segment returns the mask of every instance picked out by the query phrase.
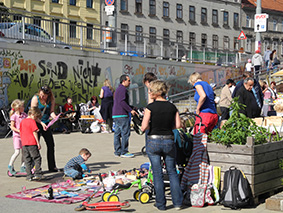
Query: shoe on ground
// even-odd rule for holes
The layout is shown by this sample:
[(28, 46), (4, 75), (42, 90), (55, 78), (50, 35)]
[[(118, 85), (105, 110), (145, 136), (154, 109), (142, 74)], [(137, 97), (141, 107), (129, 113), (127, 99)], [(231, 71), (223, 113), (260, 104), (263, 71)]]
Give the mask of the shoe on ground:
[(26, 167), (24, 166), (23, 165), (20, 169), (21, 174), (22, 173), (26, 173)]
[(110, 132), (106, 130), (102, 131), (101, 132), (101, 133), (105, 133), (109, 134)]
[(26, 181), (33, 181), (33, 177), (31, 175), (30, 177), (26, 177)]
[(131, 158), (135, 156), (133, 154), (128, 152), (128, 153), (122, 155), (119, 157), (126, 158)]
[(38, 180), (42, 180), (44, 178), (43, 175), (36, 175), (31, 179), (37, 181)]
[(13, 175), (16, 175), (17, 172), (15, 171), (13, 166), (8, 166), (8, 168), (9, 172)]
[(182, 208), (182, 206), (175, 206), (174, 209), (177, 210), (181, 210)]
[(65, 175), (64, 173), (63, 179), (66, 181), (68, 180), (72, 180), (73, 182), (73, 178)]

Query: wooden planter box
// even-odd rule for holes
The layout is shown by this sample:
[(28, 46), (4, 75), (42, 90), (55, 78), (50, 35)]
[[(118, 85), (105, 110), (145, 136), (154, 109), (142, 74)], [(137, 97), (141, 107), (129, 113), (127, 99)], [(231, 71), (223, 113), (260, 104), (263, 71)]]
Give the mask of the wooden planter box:
[(224, 172), (232, 166), (236, 167), (244, 172), (251, 186), (252, 191), (255, 198), (258, 198), (259, 195), (269, 192), (273, 193), (277, 189), (282, 187), (283, 170), (279, 166), (279, 161), (283, 156), (283, 141), (274, 142), (258, 145), (254, 145), (254, 139), (248, 136), (246, 145), (233, 145), (230, 147), (214, 143), (208, 143), (207, 147), (211, 165), (221, 167), (221, 182), (223, 182), (223, 178)]

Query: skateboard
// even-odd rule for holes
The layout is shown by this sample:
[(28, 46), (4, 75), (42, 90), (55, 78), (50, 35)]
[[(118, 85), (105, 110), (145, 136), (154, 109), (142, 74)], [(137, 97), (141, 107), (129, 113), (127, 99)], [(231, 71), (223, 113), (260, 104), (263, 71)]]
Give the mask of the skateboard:
[(103, 202), (88, 204), (87, 202), (83, 202), (84, 207), (85, 205), (86, 210), (97, 211), (119, 211), (123, 208), (127, 208), (131, 206), (130, 205), (128, 201), (126, 201), (122, 203), (120, 202)]

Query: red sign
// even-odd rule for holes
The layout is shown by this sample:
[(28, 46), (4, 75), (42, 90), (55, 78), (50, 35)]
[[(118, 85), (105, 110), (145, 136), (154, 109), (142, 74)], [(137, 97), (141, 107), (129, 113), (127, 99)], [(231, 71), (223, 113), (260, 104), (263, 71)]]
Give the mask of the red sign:
[(243, 31), (242, 30), (239, 36), (238, 35), (238, 40), (242, 40), (247, 39), (247, 38)]
[(255, 18), (255, 19), (260, 20), (260, 19), (264, 19), (268, 18), (268, 15), (266, 14), (259, 14), (257, 15), (256, 13)]
[(105, 0), (105, 4), (108, 6), (113, 5), (114, 4), (114, 0)]

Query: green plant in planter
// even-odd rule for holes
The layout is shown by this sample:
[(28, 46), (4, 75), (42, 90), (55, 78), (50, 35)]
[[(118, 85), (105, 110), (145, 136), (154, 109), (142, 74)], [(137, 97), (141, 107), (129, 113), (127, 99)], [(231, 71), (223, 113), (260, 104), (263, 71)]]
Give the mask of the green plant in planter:
[[(240, 113), (240, 110), (244, 109), (245, 105), (238, 102), (238, 97), (234, 97), (232, 102), (231, 107), (233, 111), (230, 117), (223, 126), (222, 129), (214, 129), (209, 136), (209, 139), (214, 142), (222, 144), (228, 146), (231, 144), (238, 144), (242, 145), (246, 144), (246, 139), (249, 135), (255, 138), (255, 144), (261, 144), (266, 142), (271, 141), (272, 135), (268, 133), (268, 132), (265, 128), (257, 126), (255, 122), (250, 118), (246, 117), (244, 114)], [(279, 133), (276, 132), (277, 137), (279, 137)]]

